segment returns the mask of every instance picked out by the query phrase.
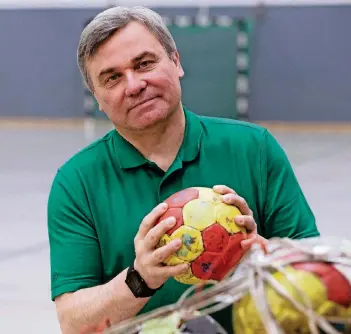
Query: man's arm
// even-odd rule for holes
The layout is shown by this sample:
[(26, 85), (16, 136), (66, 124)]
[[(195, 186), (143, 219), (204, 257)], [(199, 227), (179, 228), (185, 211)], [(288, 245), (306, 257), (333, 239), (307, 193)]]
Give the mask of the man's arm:
[(55, 302), (59, 321), (63, 334), (78, 334), (84, 327), (101, 322), (104, 318), (108, 318), (112, 323), (118, 322), (131, 316), (136, 315), (149, 299), (147, 298), (140, 299), (134, 297), (125, 283), (126, 269), (108, 283), (103, 284), (100, 246), (84, 189), (77, 178), (70, 176), (70, 180), (66, 179), (62, 172), (57, 173), (51, 189), (48, 204), (48, 229), (50, 245), (51, 282), (52, 298)]
[[(110, 281), (104, 284), (103, 279), (103, 267), (101, 258), (100, 245), (84, 187), (80, 182), (80, 175), (70, 175), (69, 181), (60, 171), (56, 176), (51, 189), (48, 204), (48, 226), (50, 247), (51, 280), (52, 300), (55, 300), (60, 325), (64, 334), (75, 334), (87, 327), (94, 326), (106, 318), (113, 324), (134, 316), (140, 311), (150, 298), (136, 298), (129, 289), (125, 282), (127, 268)], [(155, 223), (162, 216), (168, 207), (164, 203), (155, 207), (142, 221), (134, 240), (136, 257), (134, 263), (134, 267), (151, 289), (157, 289), (170, 277), (186, 272), (188, 267), (185, 263), (173, 266), (163, 266), (162, 262), (181, 247), (181, 240), (176, 240), (155, 250), (157, 243), (166, 232), (177, 223), (174, 217), (167, 218), (155, 227)]]
[(127, 268), (125, 270), (109, 282), (103, 285), (82, 289), (72, 293), (68, 293), (60, 296), (55, 299), (58, 317), (63, 334), (73, 334), (80, 333), (82, 328), (99, 323), (104, 319), (109, 319), (112, 324), (117, 323), (134, 316), (140, 311), (150, 298), (135, 298), (125, 283)]
[(286, 237), (296, 239), (319, 236), (319, 232), (317, 228), (314, 215), (309, 205), (297, 180), (292, 167), (283, 149), (269, 131), (265, 131), (264, 137), (262, 141), (261, 152), (261, 171), (262, 187), (264, 202), (264, 212), (263, 216), (264, 220), (263, 229), (265, 238), (280, 237)]

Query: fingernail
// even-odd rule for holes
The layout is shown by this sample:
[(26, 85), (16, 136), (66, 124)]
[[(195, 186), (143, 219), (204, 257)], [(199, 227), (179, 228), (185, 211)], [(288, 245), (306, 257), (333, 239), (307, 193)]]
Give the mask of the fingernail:
[(241, 245), (241, 247), (243, 250), (247, 250), (249, 247), (246, 245)]
[(189, 267), (189, 265), (188, 264), (184, 264), (182, 269), (183, 271), (187, 271)]
[(164, 209), (163, 210), (167, 208), (168, 206), (168, 204), (164, 202), (160, 204), (160, 209)]
[(173, 247), (175, 248), (179, 248), (177, 247), (181, 246), (181, 240), (177, 239), (175, 240), (174, 240), (171, 242)]
[(231, 198), (231, 194), (225, 194), (227, 195), (223, 195), (222, 198), (224, 200), (229, 200)]
[(165, 222), (167, 224), (171, 226), (175, 225), (176, 221), (175, 217), (171, 216), (173, 217), (168, 217)]
[(234, 218), (236, 223), (241, 224), (245, 223), (244, 222), (244, 218), (241, 216), (237, 216)]

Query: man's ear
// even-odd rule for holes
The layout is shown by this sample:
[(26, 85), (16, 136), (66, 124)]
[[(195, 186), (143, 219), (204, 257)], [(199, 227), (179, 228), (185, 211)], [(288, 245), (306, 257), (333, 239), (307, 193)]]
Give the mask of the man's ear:
[(178, 52), (179, 51), (174, 51), (171, 58), (172, 59), (176, 66), (178, 71), (178, 74), (179, 78), (183, 78), (184, 76), (184, 71), (180, 62), (180, 56)]

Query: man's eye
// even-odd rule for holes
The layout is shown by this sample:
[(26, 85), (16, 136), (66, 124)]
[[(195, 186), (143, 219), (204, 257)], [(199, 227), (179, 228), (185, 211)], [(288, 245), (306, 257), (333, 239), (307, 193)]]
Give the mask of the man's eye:
[(118, 76), (119, 75), (115, 74), (111, 76), (107, 79), (107, 83), (108, 82), (114, 81), (118, 79)]
[(138, 64), (140, 65), (137, 67), (141, 68), (145, 68), (152, 64), (154, 62), (150, 60), (146, 60), (148, 61), (144, 61)]

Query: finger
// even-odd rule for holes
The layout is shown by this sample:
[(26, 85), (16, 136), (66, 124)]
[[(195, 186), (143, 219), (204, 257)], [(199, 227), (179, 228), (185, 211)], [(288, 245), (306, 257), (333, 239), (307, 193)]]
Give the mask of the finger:
[(238, 225), (241, 227), (245, 227), (246, 229), (249, 233), (256, 232), (257, 230), (257, 224), (256, 224), (254, 219), (253, 216), (241, 215), (239, 216), (237, 216), (234, 218), (237, 225)]
[(217, 193), (221, 194), (222, 195), (229, 193), (236, 194), (236, 192), (232, 189), (227, 186), (223, 185), (215, 185), (213, 188), (213, 190)]
[(258, 237), (256, 241), (257, 244), (260, 245), (261, 249), (263, 250), (264, 254), (268, 254), (268, 240), (261, 236), (259, 234)]
[(170, 243), (155, 250), (152, 255), (152, 263), (156, 265), (163, 262), (180, 248), (183, 242), (179, 239), (175, 239), (170, 242)]
[(253, 214), (244, 198), (241, 197), (236, 194), (229, 193), (222, 196), (222, 199), (224, 203), (238, 207), (240, 211), (243, 215), (247, 215), (252, 216)]
[(257, 243), (258, 239), (258, 235), (254, 233), (250, 235), (249, 234), (248, 238), (242, 241), (241, 240), (241, 245), (242, 249), (246, 250), (250, 248), (254, 243)]
[(155, 273), (165, 281), (169, 278), (172, 277), (182, 274), (186, 273), (189, 267), (189, 264), (178, 264), (180, 265), (170, 266), (166, 266), (158, 268), (155, 269)]
[(163, 220), (157, 225), (149, 230), (144, 239), (144, 247), (149, 250), (154, 249), (164, 234), (176, 224), (176, 218), (172, 216)]
[(168, 207), (167, 203), (161, 203), (155, 207), (149, 214), (145, 216), (140, 225), (139, 230), (135, 238), (135, 240), (145, 239), (144, 238), (149, 231), (154, 225), (156, 223), (157, 219), (159, 219), (166, 210)]

